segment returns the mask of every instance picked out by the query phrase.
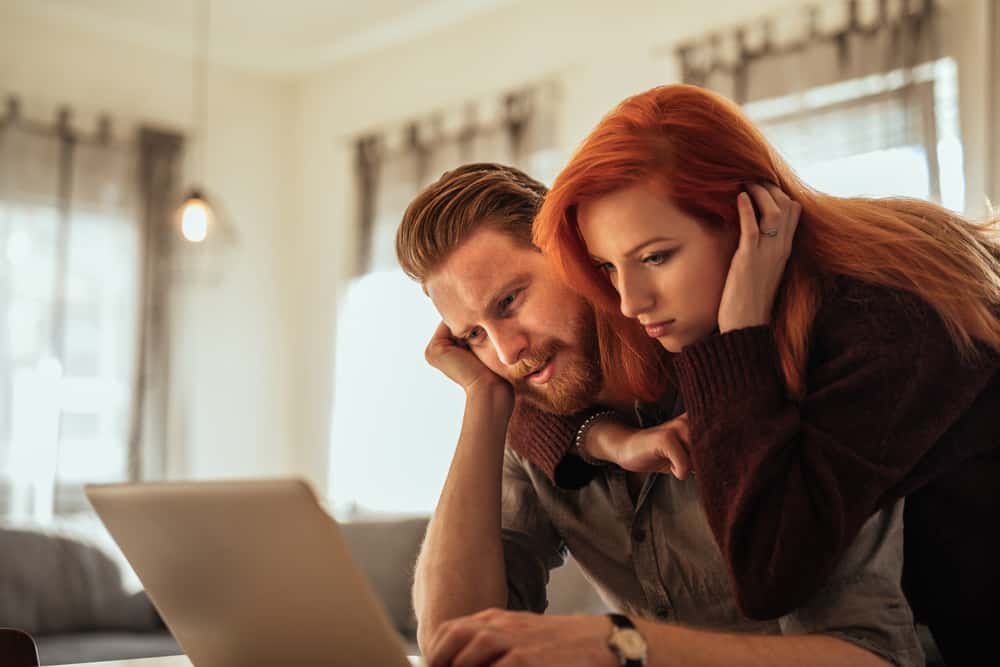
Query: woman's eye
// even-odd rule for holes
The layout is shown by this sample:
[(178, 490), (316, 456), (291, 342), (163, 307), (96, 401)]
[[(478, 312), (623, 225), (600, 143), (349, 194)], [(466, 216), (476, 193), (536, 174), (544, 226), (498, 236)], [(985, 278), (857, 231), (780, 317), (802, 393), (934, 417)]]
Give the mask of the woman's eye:
[(672, 255), (674, 251), (667, 251), (652, 253), (644, 257), (642, 261), (647, 264), (654, 265), (659, 265), (664, 263)]
[(498, 305), (501, 310), (504, 310), (513, 304), (516, 296), (515, 294), (511, 294), (499, 301)]
[(596, 268), (601, 271), (606, 273), (614, 271), (614, 265), (609, 262), (595, 262)]

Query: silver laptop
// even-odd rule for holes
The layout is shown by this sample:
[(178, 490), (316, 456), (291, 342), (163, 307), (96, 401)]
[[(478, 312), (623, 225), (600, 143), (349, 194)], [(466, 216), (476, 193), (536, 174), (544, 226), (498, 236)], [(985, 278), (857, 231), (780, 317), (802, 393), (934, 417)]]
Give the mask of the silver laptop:
[(137, 574), (156, 608), (195, 667), (249, 667), (286, 665), (290, 667), (371, 666), (410, 667), (402, 641), (350, 555), (335, 521), (322, 509), (312, 488), (303, 480), (275, 480), (87, 485), (86, 495)]

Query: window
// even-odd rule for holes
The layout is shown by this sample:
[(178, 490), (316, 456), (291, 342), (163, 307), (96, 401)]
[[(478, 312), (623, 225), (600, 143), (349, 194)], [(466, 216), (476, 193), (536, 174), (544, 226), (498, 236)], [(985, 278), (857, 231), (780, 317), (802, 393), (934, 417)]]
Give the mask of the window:
[(0, 516), (46, 522), (55, 514), (74, 512), (88, 507), (81, 491), (83, 482), (123, 481), (128, 473), (127, 433), (132, 390), (138, 293), (138, 232), (133, 220), (83, 211), (73, 213), (64, 253), (61, 257), (60, 216), (54, 208), (0, 202), (0, 311), (3, 315), (0, 354), (3, 376), (0, 401)]
[[(369, 273), (351, 281), (338, 311), (329, 480), (330, 505), (339, 519), (348, 520), (371, 515), (430, 514), (437, 502), (458, 439), (464, 407), (463, 390), (425, 362), (424, 349), (441, 318), (420, 286), (397, 268)], [(415, 185), (402, 197), (397, 189), (377, 217), (374, 251), (382, 266), (395, 265), (394, 236), (405, 207), (416, 193)], [(547, 145), (538, 147), (527, 156), (527, 172), (542, 181), (551, 183), (561, 161), (559, 152)], [(443, 165), (435, 174), (458, 165), (452, 163)]]
[(935, 200), (956, 211), (964, 210), (963, 154), (958, 125), (957, 68), (954, 59), (946, 58), (914, 68), (908, 77), (900, 70), (813, 88), (798, 94), (748, 103), (744, 109), (806, 183), (820, 191), (838, 196), (904, 196)]

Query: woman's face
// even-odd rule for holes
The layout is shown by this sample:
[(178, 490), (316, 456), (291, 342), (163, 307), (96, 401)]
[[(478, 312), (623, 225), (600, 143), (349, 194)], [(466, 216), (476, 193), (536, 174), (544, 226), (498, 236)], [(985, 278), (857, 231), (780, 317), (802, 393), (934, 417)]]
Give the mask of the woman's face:
[(656, 338), (665, 349), (675, 353), (709, 334), (717, 328), (719, 304), (732, 257), (738, 244), (738, 229), (734, 226), (714, 229), (678, 209), (669, 199), (646, 186), (636, 185), (581, 204), (578, 210), (579, 228), (593, 261), (604, 271), (620, 295), (622, 313), (641, 322), (649, 336)]

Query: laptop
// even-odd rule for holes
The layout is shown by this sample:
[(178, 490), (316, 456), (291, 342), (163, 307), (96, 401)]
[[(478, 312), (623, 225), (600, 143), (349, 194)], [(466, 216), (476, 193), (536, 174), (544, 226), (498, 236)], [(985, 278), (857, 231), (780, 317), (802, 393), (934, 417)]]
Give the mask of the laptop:
[(324, 511), (309, 483), (298, 479), (213, 481), (88, 485), (85, 494), (142, 582), (152, 602), (195, 667), (356, 667), (411, 667), (401, 639), (350, 554), (335, 520)]

